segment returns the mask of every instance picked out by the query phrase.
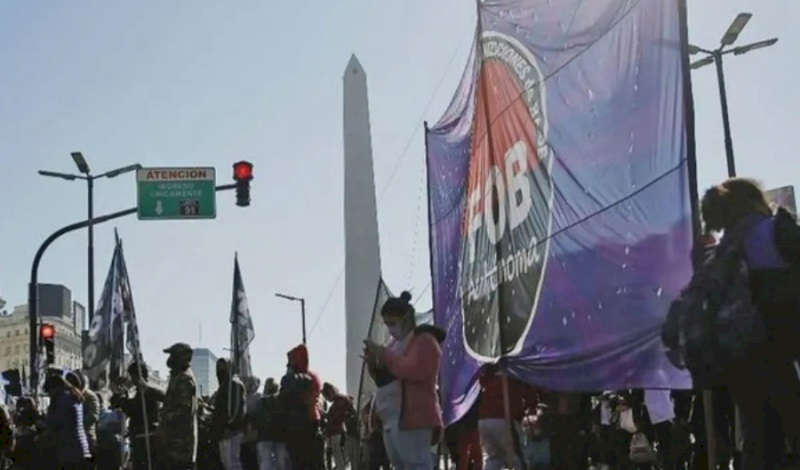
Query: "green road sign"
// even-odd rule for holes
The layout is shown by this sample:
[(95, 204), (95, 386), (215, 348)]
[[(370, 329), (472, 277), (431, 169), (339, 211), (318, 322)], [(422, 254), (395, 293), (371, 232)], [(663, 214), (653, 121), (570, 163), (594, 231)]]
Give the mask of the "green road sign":
[(208, 167), (196, 167), (192, 168), (142, 168), (137, 171), (137, 192), (138, 208), (137, 215), (140, 220), (212, 219), (216, 217), (216, 190), (215, 169)]

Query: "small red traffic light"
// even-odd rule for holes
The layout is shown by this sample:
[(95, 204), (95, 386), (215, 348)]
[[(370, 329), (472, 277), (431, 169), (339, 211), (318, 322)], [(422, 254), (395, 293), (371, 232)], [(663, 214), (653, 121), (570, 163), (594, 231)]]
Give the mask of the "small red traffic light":
[(55, 334), (55, 330), (53, 326), (49, 324), (43, 324), (40, 328), (40, 334), (41, 338), (46, 339), (50, 339), (54, 338)]
[(253, 165), (249, 162), (241, 161), (233, 164), (234, 174), (234, 179), (238, 181), (247, 181), (253, 179), (253, 171), (252, 173)]

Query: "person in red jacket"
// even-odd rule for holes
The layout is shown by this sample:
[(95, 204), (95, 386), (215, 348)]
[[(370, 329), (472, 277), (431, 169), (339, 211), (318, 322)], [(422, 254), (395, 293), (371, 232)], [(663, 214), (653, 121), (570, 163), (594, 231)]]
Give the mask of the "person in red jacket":
[(330, 444), (336, 469), (346, 469), (350, 457), (344, 450), (346, 431), (345, 424), (348, 419), (355, 415), (355, 409), (351, 399), (346, 395), (342, 394), (336, 387), (331, 384), (326, 382), (322, 388), (322, 395), (330, 405), (326, 417), (325, 436)]
[(478, 425), (478, 411), (480, 407), (480, 397), (470, 410), (461, 420), (457, 438), (458, 454), (457, 470), (483, 470), (483, 456)]
[(287, 371), (281, 382), (280, 397), (287, 418), (287, 450), (292, 461), (293, 468), (300, 468), (312, 470), (324, 469), (324, 441), (320, 430), (321, 414), (318, 405), (321, 389), (321, 381), (318, 375), (309, 369), (309, 354), (305, 345), (299, 345), (287, 353), (288, 362)]
[(433, 468), (431, 445), (437, 441), (442, 428), (442, 415), (437, 392), (437, 382), (442, 351), (440, 344), (445, 338), (445, 332), (431, 325), (416, 325), (414, 307), (410, 304), (411, 294), (404, 291), (400, 297), (387, 299), (381, 310), (382, 319), (394, 340), (387, 346), (379, 345), (370, 340), (365, 340), (365, 357), (369, 372), (379, 387), (376, 393), (376, 411), (382, 422), (386, 450), (393, 465), (398, 470), (427, 470)]
[[(526, 410), (535, 408), (538, 400), (535, 390), (531, 386), (512, 377), (503, 374), (496, 365), (486, 365), (481, 373), (480, 377), (481, 395), (478, 413), (478, 425), (482, 447), (484, 452), (487, 456), (484, 470), (497, 470), (506, 467), (516, 470), (525, 470), (520, 438), (522, 423)], [(511, 426), (506, 419), (503, 380), (507, 381)]]

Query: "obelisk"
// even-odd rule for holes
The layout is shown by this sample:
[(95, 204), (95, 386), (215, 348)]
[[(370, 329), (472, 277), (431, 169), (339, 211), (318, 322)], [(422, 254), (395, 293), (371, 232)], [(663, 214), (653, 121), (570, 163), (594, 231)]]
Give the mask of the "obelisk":
[(344, 187), (345, 273), (346, 360), (346, 386), (348, 395), (357, 397), (361, 378), (363, 341), (368, 335), (378, 285), (381, 275), (381, 266), (375, 185), (366, 75), (356, 56), (352, 55), (343, 76)]

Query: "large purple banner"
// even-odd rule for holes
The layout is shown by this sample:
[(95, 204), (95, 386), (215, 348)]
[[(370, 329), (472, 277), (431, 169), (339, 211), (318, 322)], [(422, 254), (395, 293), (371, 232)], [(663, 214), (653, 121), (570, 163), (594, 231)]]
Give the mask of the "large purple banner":
[(669, 304), (690, 277), (691, 211), (688, 174), (678, 0), (488, 0), (482, 4), (474, 49), (455, 97), (440, 121), (427, 132), (433, 283), (435, 322), (447, 331), (440, 386), (446, 422), (454, 422), (470, 407), (477, 393), (474, 378), (480, 364), (499, 360), (513, 376), (552, 390), (594, 391), (630, 388), (690, 388), (690, 377), (670, 366), (660, 342), (660, 330)]

